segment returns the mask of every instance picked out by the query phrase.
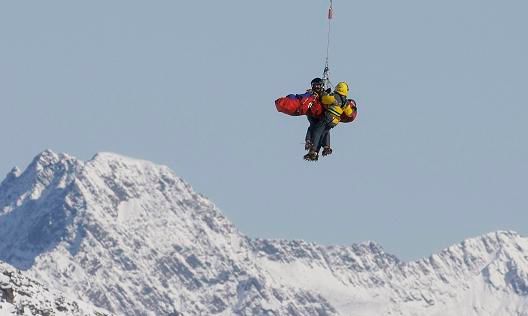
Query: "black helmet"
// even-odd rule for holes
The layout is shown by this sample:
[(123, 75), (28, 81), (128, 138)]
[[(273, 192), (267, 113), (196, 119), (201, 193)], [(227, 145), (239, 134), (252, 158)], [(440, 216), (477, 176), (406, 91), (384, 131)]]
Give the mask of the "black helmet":
[(316, 78), (315, 78), (311, 81), (311, 85), (313, 86), (315, 85), (319, 85), (324, 86), (324, 80), (318, 77)]

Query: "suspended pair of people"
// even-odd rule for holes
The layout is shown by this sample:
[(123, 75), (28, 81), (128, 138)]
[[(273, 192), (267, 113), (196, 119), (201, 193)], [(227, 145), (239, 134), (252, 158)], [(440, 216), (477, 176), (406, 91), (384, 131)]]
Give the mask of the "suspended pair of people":
[(324, 89), (324, 80), (320, 78), (314, 78), (311, 82), (311, 88), (309, 92), (313, 93), (317, 101), (323, 106), (323, 113), (319, 116), (313, 116), (307, 115), (309, 123), (305, 139), (305, 148), (308, 152), (304, 157), (305, 160), (314, 161), (318, 160), (319, 153), (322, 148), (322, 156), (330, 155), (333, 151), (330, 145), (330, 130), (336, 126), (341, 122), (341, 117), (344, 116), (350, 121), (354, 119), (357, 112), (356, 104), (351, 100), (347, 99), (349, 88), (347, 82), (339, 82), (333, 91)]
[(306, 115), (310, 124), (307, 131), (305, 139), (305, 149), (309, 152), (302, 157), (309, 161), (317, 161), (319, 157), (319, 153), (322, 148), (322, 156), (331, 155), (333, 151), (330, 145), (330, 130), (336, 126), (341, 122), (352, 122), (355, 118), (357, 114), (357, 110), (355, 101), (347, 98), (349, 92), (349, 88), (347, 82), (342, 82), (338, 83), (333, 91), (330, 89), (325, 90), (325, 83), (323, 79), (319, 78), (314, 78), (311, 82), (311, 89), (307, 90), (305, 94), (293, 94), (277, 99), (275, 103), (278, 111), (294, 116), (302, 115)]

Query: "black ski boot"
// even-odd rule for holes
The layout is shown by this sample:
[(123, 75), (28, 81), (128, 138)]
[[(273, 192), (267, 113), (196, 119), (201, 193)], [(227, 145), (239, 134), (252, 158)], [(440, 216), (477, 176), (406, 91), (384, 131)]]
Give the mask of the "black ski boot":
[(323, 147), (322, 156), (326, 156), (332, 154), (333, 150), (328, 146), (326, 146), (324, 148)]
[(305, 156), (304, 154), (304, 159), (308, 161), (317, 161), (318, 159), (318, 153), (316, 151), (312, 150), (310, 150)]

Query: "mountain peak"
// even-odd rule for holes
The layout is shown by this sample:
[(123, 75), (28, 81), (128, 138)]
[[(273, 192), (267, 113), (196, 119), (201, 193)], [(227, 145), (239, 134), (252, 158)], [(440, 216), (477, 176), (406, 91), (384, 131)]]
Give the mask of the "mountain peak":
[(466, 239), (459, 244), (448, 248), (443, 251), (452, 251), (456, 248), (466, 254), (471, 254), (477, 257), (479, 253), (483, 257), (493, 254), (502, 249), (515, 248), (517, 243), (524, 238), (514, 231), (508, 231), (503, 230), (489, 233), (476, 237)]
[(163, 165), (156, 164), (150, 161), (133, 158), (109, 152), (100, 152), (93, 156), (90, 160), (86, 162), (83, 172), (88, 176), (93, 175), (107, 177), (112, 177), (114, 182), (124, 177), (135, 183), (144, 185), (148, 183), (144, 181), (157, 181), (156, 179), (160, 177), (167, 178), (173, 178), (174, 181), (182, 181), (169, 168)]
[(5, 184), (9, 183), (17, 178), (21, 175), (22, 171), (17, 167), (13, 167), (10, 172), (6, 175), (5, 179), (1, 182), (0, 181), (0, 186), (2, 186)]
[(522, 237), (520, 234), (515, 231), (509, 230), (500, 230), (495, 232), (484, 235), (489, 237), (493, 236), (499, 240), (504, 242), (509, 241), (515, 240)]
[(12, 168), (7, 177), (8, 177), (12, 176), (10, 177), (16, 178), (20, 176), (22, 172), (19, 167), (16, 166)]
[(28, 169), (42, 170), (42, 169), (64, 161), (73, 160), (77, 160), (76, 158), (67, 154), (63, 153), (56, 153), (50, 149), (46, 149), (37, 155), (33, 160)]
[(42, 160), (57, 159), (59, 158), (59, 154), (50, 149), (46, 149), (44, 150), (35, 156), (34, 160)]
[(25, 171), (21, 172), (18, 168), (14, 168), (0, 185), (0, 213), (10, 212), (13, 209), (22, 205), (27, 201), (37, 200), (47, 189), (52, 190), (55, 188), (64, 188), (73, 180), (77, 172), (82, 166), (83, 162), (67, 154), (58, 154), (48, 149), (36, 155)]
[(111, 152), (98, 152), (89, 160), (91, 161), (104, 162), (114, 162), (119, 161), (127, 163), (134, 163), (151, 164), (155, 164), (149, 161), (133, 158), (123, 155)]

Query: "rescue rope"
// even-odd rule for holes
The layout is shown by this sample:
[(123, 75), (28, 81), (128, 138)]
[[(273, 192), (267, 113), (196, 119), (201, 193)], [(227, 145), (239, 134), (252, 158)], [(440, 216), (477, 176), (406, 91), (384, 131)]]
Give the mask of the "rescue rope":
[(327, 39), (326, 58), (325, 65), (323, 73), (323, 79), (325, 83), (325, 87), (328, 87), (333, 88), (332, 84), (329, 78), (329, 51), (330, 45), (331, 25), (331, 21), (333, 17), (333, 5), (332, 0), (330, 0), (330, 6), (328, 10), (328, 26)]

